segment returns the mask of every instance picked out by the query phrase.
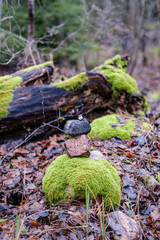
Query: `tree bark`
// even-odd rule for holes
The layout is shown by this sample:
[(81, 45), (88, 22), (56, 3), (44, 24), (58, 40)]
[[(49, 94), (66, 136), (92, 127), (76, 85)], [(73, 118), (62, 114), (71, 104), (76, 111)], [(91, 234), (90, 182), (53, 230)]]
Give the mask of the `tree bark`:
[(34, 18), (34, 0), (28, 0), (28, 41), (32, 41), (34, 38), (35, 27)]
[[(101, 109), (105, 108), (111, 97), (112, 90), (108, 86), (105, 79), (99, 74), (87, 73), (89, 81), (84, 84), (82, 88), (72, 92), (68, 91), (63, 88), (56, 87), (52, 85), (31, 86), (23, 88), (23, 87), (14, 91), (14, 97), (10, 105), (9, 115), (1, 120), (0, 125), (0, 135), (5, 134), (5, 136), (12, 134), (27, 134), (29, 130), (32, 130), (39, 126), (43, 123), (53, 120), (59, 117), (60, 112), (62, 116), (65, 115), (69, 115), (73, 117), (78, 117), (79, 114), (83, 114), (92, 109), (98, 108)], [(0, 142), (3, 142), (2, 137)]]

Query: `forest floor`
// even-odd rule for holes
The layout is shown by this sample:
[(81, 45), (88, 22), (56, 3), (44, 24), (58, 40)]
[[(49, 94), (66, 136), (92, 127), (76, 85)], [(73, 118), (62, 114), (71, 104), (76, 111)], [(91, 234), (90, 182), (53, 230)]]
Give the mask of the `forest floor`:
[[(70, 239), (86, 239), (90, 240), (95, 239), (101, 239), (102, 228), (100, 224), (100, 214), (97, 203), (90, 201), (89, 212), (89, 222), (86, 221), (86, 206), (85, 202), (75, 201), (64, 201), (51, 206), (46, 201), (42, 188), (42, 179), (46, 169), (55, 158), (65, 152), (64, 148), (65, 134), (56, 134), (45, 140), (34, 142), (30, 142), (12, 151), (0, 167), (0, 239), (27, 239), (31, 240), (40, 239), (55, 239), (59, 240)], [(140, 59), (134, 72), (134, 76), (138, 83), (141, 92), (146, 94), (151, 104), (151, 110), (150, 119), (152, 126), (152, 132), (142, 133), (127, 140), (122, 140), (118, 138), (114, 138), (102, 141), (94, 138), (92, 145), (92, 149), (99, 149), (111, 162), (115, 163), (122, 181), (122, 195), (119, 209), (126, 214), (139, 222), (143, 231), (143, 239), (154, 240), (160, 239), (160, 185), (149, 186), (148, 181), (151, 177), (157, 178), (160, 173), (160, 117), (155, 122), (155, 117), (160, 111), (160, 98), (154, 99), (152, 94), (160, 88), (160, 65), (156, 59), (150, 58), (147, 66), (141, 66)], [(7, 154), (6, 145), (0, 146), (0, 156), (3, 157)], [(106, 228), (106, 235), (105, 239), (112, 239), (110, 229)], [(105, 219), (107, 219), (108, 213), (106, 210), (105, 215)], [(87, 232), (87, 225), (88, 227), (88, 235)]]

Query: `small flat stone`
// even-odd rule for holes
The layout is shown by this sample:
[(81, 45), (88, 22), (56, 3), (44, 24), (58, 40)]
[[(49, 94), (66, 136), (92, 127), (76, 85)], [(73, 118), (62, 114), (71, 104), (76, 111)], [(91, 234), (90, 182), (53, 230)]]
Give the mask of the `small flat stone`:
[(83, 135), (78, 138), (76, 139), (68, 139), (64, 144), (67, 154), (71, 157), (89, 157), (90, 153), (91, 144), (91, 140), (87, 135)]
[(68, 131), (67, 129), (67, 134), (69, 134), (69, 135), (74, 137), (75, 136), (84, 135), (82, 134), (87, 134), (91, 131), (91, 127), (87, 119), (84, 119), (80, 120), (76, 120), (72, 121), (70, 125), (69, 126)]
[(117, 117), (120, 124), (125, 124), (126, 122), (124, 118), (122, 117)]
[(105, 157), (102, 153), (102, 152), (98, 150), (95, 150), (91, 151), (90, 155), (90, 159), (96, 160), (105, 159)]

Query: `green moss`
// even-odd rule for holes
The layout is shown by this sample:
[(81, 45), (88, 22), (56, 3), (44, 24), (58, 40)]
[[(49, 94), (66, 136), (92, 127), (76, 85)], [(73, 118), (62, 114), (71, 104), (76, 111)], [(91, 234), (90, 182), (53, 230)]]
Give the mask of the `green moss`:
[(53, 66), (53, 62), (51, 61), (47, 61), (49, 62), (45, 62), (41, 64), (28, 67), (28, 68), (23, 69), (17, 72), (21, 72), (22, 70), (22, 72), (26, 72), (39, 68), (47, 66)]
[[(114, 137), (118, 137), (117, 136), (123, 139), (130, 139), (130, 133), (133, 132), (136, 124), (135, 123), (135, 119), (133, 118), (126, 120), (126, 123), (124, 124), (120, 124), (117, 117), (119, 116), (115, 114), (111, 114), (111, 115), (104, 116), (99, 118), (95, 120), (91, 123), (91, 130), (89, 134), (88, 134), (93, 140), (93, 138), (106, 139)], [(117, 124), (117, 126), (112, 126), (113, 124)]]
[(160, 93), (156, 92), (154, 92), (149, 96), (154, 99), (159, 99), (160, 97)]
[(159, 173), (156, 177), (156, 179), (159, 183), (160, 181), (160, 175)]
[(146, 96), (143, 96), (143, 98), (142, 103), (141, 103), (143, 108), (147, 111), (150, 111), (150, 106), (148, 101), (147, 100)]
[(6, 80), (12, 77), (10, 76), (12, 75), (7, 75), (0, 77), (0, 84), (4, 82)]
[(55, 83), (54, 86), (62, 88), (64, 88), (68, 91), (73, 90), (78, 90), (76, 89), (81, 88), (84, 83), (88, 81), (88, 77), (87, 77), (85, 72), (83, 72), (71, 78), (61, 82)]
[(106, 60), (104, 64), (96, 68), (95, 67), (95, 71), (102, 73), (112, 85), (113, 95), (116, 98), (120, 95), (122, 91), (124, 91), (128, 93), (139, 93), (139, 90), (136, 82), (130, 75), (126, 73), (127, 67), (127, 61), (122, 61), (120, 56), (118, 55), (117, 55), (112, 59)]
[(145, 117), (146, 115), (144, 111), (140, 110), (139, 109), (138, 114), (140, 117)]
[(128, 63), (127, 61), (122, 60), (120, 55), (117, 55), (115, 56), (111, 59), (106, 60), (104, 63), (104, 67), (107, 66), (111, 65), (112, 66), (116, 66), (117, 67), (125, 72), (127, 71), (127, 67)]
[(17, 86), (19, 86), (23, 79), (22, 78), (18, 76), (16, 77), (11, 77), (10, 75), (8, 76), (0, 77), (0, 119), (7, 116), (9, 108), (9, 103), (12, 101), (13, 97), (13, 93), (12, 93)]
[(142, 122), (141, 125), (146, 131), (150, 131), (151, 129), (151, 124), (146, 122)]
[(143, 117), (147, 116), (146, 115), (144, 111), (140, 110), (136, 112), (138, 116)]
[(145, 182), (148, 183), (150, 179), (150, 176), (148, 176), (145, 178)]
[(104, 71), (104, 76), (105, 74), (108, 78), (108, 80), (112, 85), (113, 95), (114, 97), (118, 97), (122, 90), (128, 93), (139, 93), (138, 87), (136, 82), (131, 76), (119, 69), (117, 69), (113, 68), (115, 67), (109, 66)]
[[(42, 187), (47, 199), (50, 204), (55, 203), (60, 200), (67, 199), (74, 199), (80, 197), (85, 197), (85, 192), (87, 185), (91, 189), (93, 193), (96, 197), (100, 195), (106, 198), (106, 205), (110, 205), (110, 201), (112, 201), (113, 207), (120, 203), (121, 191), (121, 183), (120, 178), (115, 167), (112, 166), (110, 162), (105, 159), (97, 160), (92, 160), (89, 158), (80, 157), (74, 158), (69, 158), (69, 156), (65, 154), (60, 156), (55, 159), (47, 169), (44, 177), (42, 181)], [(89, 197), (93, 198), (92, 192)]]

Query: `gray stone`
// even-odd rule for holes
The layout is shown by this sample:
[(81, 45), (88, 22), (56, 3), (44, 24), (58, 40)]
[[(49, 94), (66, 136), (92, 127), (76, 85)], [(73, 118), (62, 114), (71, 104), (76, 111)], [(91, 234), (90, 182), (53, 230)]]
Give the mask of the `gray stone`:
[(64, 131), (67, 132), (72, 122), (76, 121), (74, 120), (67, 120), (64, 126)]
[(94, 160), (105, 159), (105, 156), (102, 154), (103, 153), (98, 150), (92, 150), (90, 154), (90, 158)]
[(76, 137), (74, 136), (78, 136), (80, 135), (89, 133), (91, 131), (91, 127), (87, 119), (83, 119), (81, 120), (76, 120), (72, 121), (68, 128), (67, 133), (68, 134), (71, 136)]
[(111, 229), (113, 232), (112, 236), (114, 240), (142, 240), (142, 231), (140, 225), (133, 219), (123, 213), (124, 212), (118, 211), (113, 212), (109, 213), (109, 219), (108, 224)]
[(78, 138), (76, 139), (69, 139), (64, 143), (65, 149), (67, 153), (70, 157), (89, 157), (90, 153), (91, 144), (91, 140), (88, 135), (83, 135)]

